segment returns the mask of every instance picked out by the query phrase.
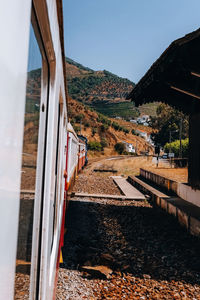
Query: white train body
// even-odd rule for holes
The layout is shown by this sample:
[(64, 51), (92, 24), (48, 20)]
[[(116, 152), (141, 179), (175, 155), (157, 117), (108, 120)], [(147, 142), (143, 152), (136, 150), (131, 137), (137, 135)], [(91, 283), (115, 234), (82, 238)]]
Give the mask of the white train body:
[(86, 149), (87, 146), (85, 142), (84, 142), (78, 137), (70, 123), (68, 123), (67, 131), (68, 131), (67, 152), (67, 159), (68, 157), (67, 163), (67, 167), (66, 190), (68, 190), (72, 187), (78, 173), (84, 166), (85, 165)]
[[(52, 300), (55, 295), (56, 274), (60, 255), (60, 249), (63, 243), (63, 232), (66, 192), (69, 187), (71, 179), (83, 165), (85, 148), (84, 142), (80, 142), (72, 128), (67, 132), (67, 118), (65, 68), (62, 23), (62, 0), (54, 0), (9, 0), (0, 2), (0, 25), (1, 41), (0, 58), (1, 62), (0, 77), (1, 86), (0, 93), (1, 108), (0, 113), (0, 242), (0, 300), (13, 300), (21, 294), (20, 285), (25, 290), (24, 299), (37, 300)], [(27, 267), (26, 281), (19, 268)], [(78, 155), (79, 147), (81, 151), (81, 164)], [(68, 178), (64, 178), (65, 167)], [(18, 284), (21, 279), (22, 285)]]

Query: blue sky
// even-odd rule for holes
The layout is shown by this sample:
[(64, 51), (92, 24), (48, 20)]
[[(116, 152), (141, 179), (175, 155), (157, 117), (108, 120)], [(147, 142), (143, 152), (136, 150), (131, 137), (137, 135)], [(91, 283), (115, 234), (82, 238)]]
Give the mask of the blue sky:
[(86, 66), (96, 70), (101, 70), (105, 69), (114, 73), (122, 77), (126, 77), (137, 83), (153, 63), (162, 53), (172, 41), (200, 27), (200, 0), (97, 0), (63, 0), (64, 8), (65, 51), (67, 56)]

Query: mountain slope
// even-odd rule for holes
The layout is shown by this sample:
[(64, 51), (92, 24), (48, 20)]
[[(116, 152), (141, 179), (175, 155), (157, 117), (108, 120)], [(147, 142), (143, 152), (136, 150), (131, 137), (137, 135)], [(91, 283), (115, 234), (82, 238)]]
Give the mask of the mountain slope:
[[(137, 147), (138, 153), (143, 152), (149, 149), (151, 154), (153, 153), (152, 147), (141, 137), (137, 136), (133, 134), (132, 130), (140, 129), (145, 131), (151, 133), (151, 128), (140, 125), (133, 124), (122, 120), (117, 120), (108, 118), (98, 113), (89, 107), (73, 99), (69, 98), (69, 110), (68, 112), (70, 120), (73, 126), (77, 133), (82, 134), (87, 137), (89, 142), (93, 141), (98, 142), (104, 141), (106, 144), (104, 151), (104, 155), (115, 155), (114, 146), (117, 142), (123, 142), (121, 141), (131, 142), (136, 149)], [(98, 156), (103, 154), (99, 152), (92, 153), (90, 151), (89, 155), (93, 155)], [(116, 129), (112, 124), (118, 124), (120, 128)]]
[(136, 85), (128, 79), (122, 78), (105, 70), (101, 71), (95, 71), (75, 62), (67, 57), (66, 59), (66, 64), (68, 79), (68, 86), (69, 94), (72, 98), (84, 103), (90, 106), (96, 110), (109, 116), (110, 117), (120, 116), (126, 118), (132, 118), (138, 115), (138, 110), (134, 108), (133, 104), (129, 101), (125, 100), (126, 96), (133, 88)]

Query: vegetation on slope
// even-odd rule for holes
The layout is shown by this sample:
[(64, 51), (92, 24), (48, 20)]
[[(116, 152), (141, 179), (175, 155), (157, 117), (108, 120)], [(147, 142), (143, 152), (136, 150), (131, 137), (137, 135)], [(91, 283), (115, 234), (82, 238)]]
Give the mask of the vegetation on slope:
[(127, 79), (119, 77), (112, 73), (105, 70), (101, 71), (95, 71), (80, 64), (69, 58), (66, 58), (66, 66), (67, 70), (69, 95), (74, 99), (90, 106), (99, 112), (104, 114), (110, 117), (114, 117), (119, 116), (128, 120), (129, 119), (137, 117), (140, 113), (155, 116), (156, 114), (157, 103), (153, 103), (142, 105), (139, 109), (134, 107), (133, 103), (129, 101), (125, 100), (128, 93), (134, 88), (135, 84), (131, 81)]
[(101, 71), (95, 71), (83, 66), (68, 58), (66, 58), (66, 63), (68, 78), (68, 85), (69, 95), (74, 99), (78, 101), (88, 105), (100, 112), (106, 114), (111, 117), (119, 116), (127, 118), (132, 118), (138, 115), (137, 111), (131, 103), (125, 100), (126, 96), (133, 88), (136, 85), (128, 79), (122, 78), (105, 70)]
[[(112, 155), (117, 154), (113, 147), (118, 143), (124, 141), (131, 142), (135, 148), (137, 145), (138, 152), (147, 150), (149, 146), (144, 139), (134, 134), (136, 127), (143, 128), (141, 125), (132, 124), (132, 123), (120, 120), (111, 119), (102, 114), (95, 111), (89, 107), (80, 103), (75, 100), (70, 98), (69, 101), (69, 110), (68, 112), (70, 120), (74, 128), (78, 134), (80, 133), (88, 138), (89, 144), (90, 154), (96, 152), (98, 156), (98, 153), (103, 153), (107, 155)], [(147, 129), (150, 130), (150, 128)]]

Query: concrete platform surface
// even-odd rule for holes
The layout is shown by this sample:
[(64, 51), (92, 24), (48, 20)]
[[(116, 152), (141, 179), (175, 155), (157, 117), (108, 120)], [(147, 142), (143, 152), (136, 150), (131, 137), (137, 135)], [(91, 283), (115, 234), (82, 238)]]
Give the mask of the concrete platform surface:
[(151, 193), (149, 194), (154, 194), (156, 196), (160, 198), (169, 198), (169, 196), (161, 192), (150, 185), (144, 182), (140, 179), (134, 176), (129, 176), (128, 178), (128, 182), (129, 180), (130, 184), (132, 184), (136, 186), (142, 190), (146, 193), (148, 194)]
[(200, 207), (197, 206), (179, 197), (172, 197), (164, 194), (154, 188), (150, 185), (147, 184), (141, 180), (134, 176), (130, 176), (128, 179), (132, 184), (136, 185), (136, 187), (147, 193), (151, 195), (151, 200), (154, 202), (168, 213), (175, 216), (180, 224), (183, 226), (193, 235), (200, 237)]
[(113, 180), (118, 187), (125, 196), (131, 198), (131, 197), (136, 200), (144, 200), (146, 199), (144, 195), (137, 189), (130, 184), (126, 179), (126, 178), (121, 177), (117, 176), (112, 176)]
[(144, 195), (143, 198), (135, 197), (134, 195), (129, 197), (130, 196), (122, 195), (118, 195), (102, 194), (95, 194), (79, 193), (73, 193), (69, 196), (74, 197), (78, 197), (95, 198), (109, 199), (120, 200), (145, 200), (145, 199)]

